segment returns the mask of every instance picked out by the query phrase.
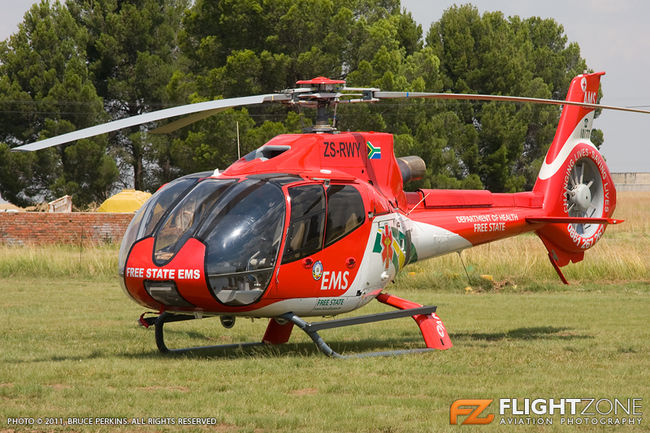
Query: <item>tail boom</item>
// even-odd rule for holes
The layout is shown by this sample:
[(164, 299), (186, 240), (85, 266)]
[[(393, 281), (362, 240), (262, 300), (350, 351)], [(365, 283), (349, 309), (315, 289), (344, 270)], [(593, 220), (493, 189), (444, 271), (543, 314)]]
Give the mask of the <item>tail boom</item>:
[(532, 224), (527, 220), (542, 215), (543, 198), (539, 193), (527, 192), (510, 194), (494, 193), (487, 191), (463, 190), (421, 190), (416, 193), (408, 193), (407, 197), (410, 203), (422, 203), (411, 211), (408, 217), (412, 222), (412, 239), (417, 252), (418, 260), (441, 255), (512, 236), (535, 230), (538, 225)]

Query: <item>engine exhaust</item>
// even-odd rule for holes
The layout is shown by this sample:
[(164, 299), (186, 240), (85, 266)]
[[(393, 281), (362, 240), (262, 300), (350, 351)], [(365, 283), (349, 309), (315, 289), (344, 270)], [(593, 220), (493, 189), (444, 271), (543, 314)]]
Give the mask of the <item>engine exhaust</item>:
[(425, 175), (426, 171), (426, 165), (424, 161), (421, 157), (417, 156), (406, 156), (397, 158), (398, 164), (403, 181), (404, 184), (412, 180), (419, 180)]

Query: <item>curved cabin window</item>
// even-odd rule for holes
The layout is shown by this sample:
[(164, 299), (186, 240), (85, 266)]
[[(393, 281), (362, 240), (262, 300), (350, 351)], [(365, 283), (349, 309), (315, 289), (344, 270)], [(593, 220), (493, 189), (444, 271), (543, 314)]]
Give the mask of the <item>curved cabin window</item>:
[(275, 266), (284, 228), (285, 200), (281, 188), (273, 183), (257, 179), (247, 179), (228, 188), (211, 211), (196, 236), (207, 245), (205, 263), (209, 286), (217, 299), (224, 304), (234, 306), (248, 305), (260, 299), (270, 282), (273, 270)]
[(342, 238), (363, 224), (365, 216), (365, 212), (361, 195), (355, 187), (348, 185), (331, 185), (327, 191), (327, 219), (325, 237), (325, 246), (329, 246), (338, 240)]
[(198, 182), (200, 178), (209, 176), (212, 172), (204, 172), (188, 175), (173, 181), (161, 187), (141, 208), (136, 214), (129, 225), (124, 235), (120, 249), (118, 262), (120, 275), (123, 275), (128, 252), (136, 241), (152, 235), (155, 228), (159, 222), (167, 213), (171, 211), (174, 205), (185, 192), (189, 190)]
[(317, 252), (321, 249), (323, 240), (325, 216), (325, 199), (322, 185), (306, 185), (289, 188), (289, 194), (291, 206), (291, 216), (282, 263), (286, 263), (301, 259)]
[(168, 215), (157, 232), (154, 247), (154, 263), (159, 266), (168, 263), (184, 244), (194, 233), (209, 211), (221, 195), (232, 182), (208, 179), (197, 184), (174, 208)]
[(158, 223), (165, 214), (171, 210), (179, 198), (192, 188), (201, 178), (205, 178), (210, 176), (211, 172), (202, 172), (188, 175), (173, 181), (162, 187), (150, 198), (143, 208), (143, 216), (137, 238), (140, 239), (151, 235)]

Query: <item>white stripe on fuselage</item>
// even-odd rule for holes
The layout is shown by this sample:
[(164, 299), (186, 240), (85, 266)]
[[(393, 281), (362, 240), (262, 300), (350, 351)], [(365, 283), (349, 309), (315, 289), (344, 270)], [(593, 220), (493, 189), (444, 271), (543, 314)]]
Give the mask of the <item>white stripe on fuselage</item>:
[(471, 242), (455, 233), (437, 226), (421, 222), (411, 221), (412, 226), (411, 237), (417, 253), (418, 260), (421, 260), (442, 255), (472, 247)]
[[(593, 111), (583, 117), (578, 123), (576, 127), (552, 162), (548, 164), (545, 159), (538, 175), (538, 179), (545, 180), (556, 174), (563, 165), (576, 146), (582, 143), (595, 147), (589, 138), (582, 138), (580, 132), (585, 129), (591, 129), (593, 117)], [(588, 119), (588, 123), (587, 128), (584, 127), (585, 119)]]

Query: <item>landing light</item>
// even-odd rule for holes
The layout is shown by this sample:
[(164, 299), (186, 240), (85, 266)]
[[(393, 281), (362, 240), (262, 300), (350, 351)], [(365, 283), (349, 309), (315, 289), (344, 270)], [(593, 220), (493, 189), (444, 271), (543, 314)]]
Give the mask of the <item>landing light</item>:
[(144, 285), (147, 292), (153, 299), (165, 305), (172, 306), (192, 307), (193, 306), (183, 299), (178, 292), (176, 285), (174, 281), (144, 281)]

